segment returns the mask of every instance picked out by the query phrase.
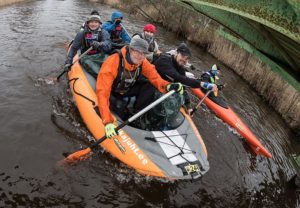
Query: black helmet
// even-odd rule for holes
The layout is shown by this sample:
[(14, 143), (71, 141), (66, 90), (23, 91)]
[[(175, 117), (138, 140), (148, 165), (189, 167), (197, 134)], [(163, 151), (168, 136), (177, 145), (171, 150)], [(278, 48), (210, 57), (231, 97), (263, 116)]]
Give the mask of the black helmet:
[(183, 55), (184, 56), (192, 57), (190, 56), (192, 55), (190, 50), (186, 44), (184, 43), (182, 43), (178, 46), (177, 51), (177, 52)]

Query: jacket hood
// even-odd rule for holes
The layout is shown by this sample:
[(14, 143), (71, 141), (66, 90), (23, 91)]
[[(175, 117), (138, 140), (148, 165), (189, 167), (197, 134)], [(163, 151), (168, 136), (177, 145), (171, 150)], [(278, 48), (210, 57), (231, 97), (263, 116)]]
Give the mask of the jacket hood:
[(121, 12), (117, 11), (115, 12), (113, 12), (111, 17), (111, 21), (114, 22), (115, 19), (118, 18), (123, 18), (123, 16)]

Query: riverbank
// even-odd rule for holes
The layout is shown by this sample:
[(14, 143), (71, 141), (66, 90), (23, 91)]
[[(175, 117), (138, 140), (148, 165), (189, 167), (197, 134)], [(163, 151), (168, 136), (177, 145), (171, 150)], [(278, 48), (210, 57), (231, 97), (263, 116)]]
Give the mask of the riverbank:
[[(148, 1), (137, 1), (128, 0), (124, 1), (112, 0), (100, 0), (99, 2), (107, 4), (119, 8), (146, 20), (159, 24), (172, 31), (184, 37), (191, 42), (193, 42), (232, 69), (250, 84), (283, 118), (286, 122), (296, 133), (300, 131), (300, 95), (298, 91), (280, 76), (276, 72), (276, 66), (269, 60), (259, 59), (256, 51), (244, 42), (239, 45), (235, 43), (243, 41), (234, 34), (213, 20), (199, 13), (182, 7), (166, 0), (162, 1), (158, 4), (156, 0)], [(267, 63), (272, 63), (272, 65)]]
[(10, 4), (22, 2), (28, 1), (30, 0), (1, 0), (0, 3), (0, 7), (3, 6), (5, 6)]

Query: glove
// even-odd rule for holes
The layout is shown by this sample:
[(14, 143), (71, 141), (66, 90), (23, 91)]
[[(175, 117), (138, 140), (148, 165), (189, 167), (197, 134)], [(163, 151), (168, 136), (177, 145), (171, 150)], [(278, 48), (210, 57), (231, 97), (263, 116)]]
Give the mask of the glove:
[(68, 63), (64, 65), (64, 71), (69, 71), (71, 68), (72, 64)]
[(115, 25), (119, 25), (121, 22), (120, 18), (119, 20), (118, 18), (115, 22)]
[(107, 138), (111, 138), (117, 135), (118, 133), (116, 131), (116, 126), (112, 123), (108, 123), (110, 124), (105, 125), (105, 131)]
[(203, 82), (205, 83), (201, 86), (205, 89), (210, 90), (214, 89), (214, 92), (217, 88), (218, 87), (214, 84), (212, 84), (208, 82)]
[(101, 46), (102, 48), (103, 43), (102, 42), (94, 41), (93, 41), (91, 45), (95, 50), (100, 50)]
[(175, 91), (181, 95), (182, 95), (184, 91), (183, 87), (181, 83), (172, 83), (168, 85), (167, 86), (167, 91), (175, 90)]

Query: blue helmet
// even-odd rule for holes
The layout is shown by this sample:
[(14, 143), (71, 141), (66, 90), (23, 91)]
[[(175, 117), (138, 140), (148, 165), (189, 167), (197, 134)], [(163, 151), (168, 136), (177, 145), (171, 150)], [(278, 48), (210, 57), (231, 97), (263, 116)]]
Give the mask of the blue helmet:
[(116, 21), (114, 20), (118, 18), (123, 19), (123, 16), (121, 12), (117, 11), (116, 11), (112, 13), (111, 17), (111, 21), (113, 22)]

